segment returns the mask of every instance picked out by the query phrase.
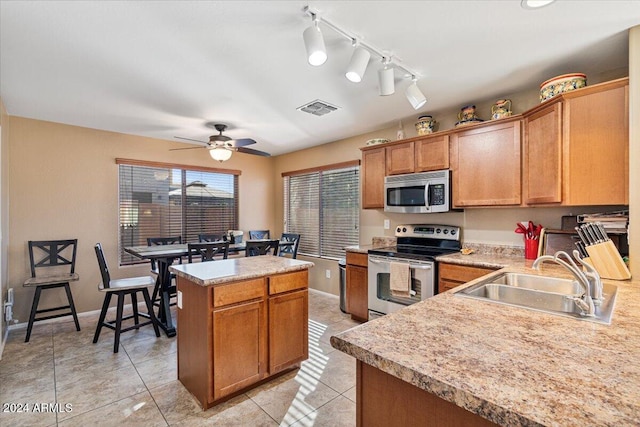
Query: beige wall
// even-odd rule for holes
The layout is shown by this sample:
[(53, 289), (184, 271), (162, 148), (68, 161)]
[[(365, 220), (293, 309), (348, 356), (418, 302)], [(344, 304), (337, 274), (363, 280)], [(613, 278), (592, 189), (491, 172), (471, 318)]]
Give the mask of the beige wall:
[[(15, 319), (26, 323), (34, 290), (21, 287), (29, 273), (27, 240), (78, 238), (77, 272), (80, 276), (80, 282), (72, 286), (74, 298), (78, 311), (82, 312), (99, 309), (103, 298), (96, 288), (100, 280), (93, 246), (97, 241), (102, 243), (113, 278), (149, 274), (147, 266), (118, 268), (117, 250), (118, 238), (118, 168), (114, 159), (124, 158), (243, 170), (239, 180), (240, 212), (239, 229), (260, 228), (274, 229), (274, 216), (272, 207), (273, 189), (273, 162), (268, 158), (235, 153), (230, 160), (222, 164), (213, 161), (205, 149), (170, 152), (170, 148), (185, 147), (183, 144), (10, 116), (11, 128), (9, 158), (10, 199), (9, 222), (11, 233), (8, 250), (9, 260), (8, 282), (16, 291)], [(43, 293), (42, 304), (52, 306), (64, 302), (63, 292), (56, 290)]]
[[(7, 251), (9, 239), (9, 215), (8, 211), (9, 203), (8, 192), (9, 180), (8, 175), (9, 171), (8, 166), (9, 158), (8, 154), (9, 150), (9, 119), (4, 104), (0, 98), (0, 308), (7, 299), (8, 279), (8, 262)], [(0, 318), (0, 354), (1, 356), (6, 332), (8, 326), (5, 322), (4, 311), (2, 308)]]

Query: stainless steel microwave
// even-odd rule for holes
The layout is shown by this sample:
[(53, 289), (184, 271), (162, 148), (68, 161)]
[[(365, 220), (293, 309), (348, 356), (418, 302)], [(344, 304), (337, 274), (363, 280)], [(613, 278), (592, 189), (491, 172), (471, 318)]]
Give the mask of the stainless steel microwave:
[(387, 176), (384, 182), (384, 211), (388, 212), (407, 213), (435, 213), (446, 212), (450, 210), (450, 170), (438, 170), (440, 171)]

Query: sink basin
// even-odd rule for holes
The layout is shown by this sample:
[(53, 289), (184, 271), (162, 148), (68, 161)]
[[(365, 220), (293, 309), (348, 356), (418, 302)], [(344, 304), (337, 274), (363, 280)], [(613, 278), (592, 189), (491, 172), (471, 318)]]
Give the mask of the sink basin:
[(617, 289), (615, 285), (603, 284), (604, 301), (600, 306), (596, 306), (595, 317), (582, 316), (581, 311), (575, 304), (571, 297), (583, 295), (582, 287), (574, 280), (553, 277), (514, 273), (502, 273), (497, 276), (493, 275), (469, 287), (456, 291), (455, 295), (535, 310), (557, 315), (606, 324), (610, 324), (613, 312)]

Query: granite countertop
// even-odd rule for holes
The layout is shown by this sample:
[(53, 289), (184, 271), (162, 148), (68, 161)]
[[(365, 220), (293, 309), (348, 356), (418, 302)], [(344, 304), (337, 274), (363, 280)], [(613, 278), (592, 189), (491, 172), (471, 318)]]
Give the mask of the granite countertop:
[(272, 275), (309, 269), (315, 265), (311, 262), (282, 257), (267, 255), (262, 256), (247, 257), (196, 263), (175, 265), (168, 267), (170, 271), (178, 276), (185, 278), (201, 286), (211, 286), (241, 280), (245, 280)]
[[(501, 425), (537, 426), (542, 425), (571, 426), (581, 425), (640, 426), (640, 281), (604, 281), (618, 286), (616, 305), (610, 326), (457, 296), (450, 290), (397, 312), (363, 324), (331, 338), (332, 346), (368, 364)], [(569, 277), (561, 268), (546, 263), (539, 272), (523, 266), (512, 266), (504, 270)], [(477, 279), (464, 286), (471, 286)]]

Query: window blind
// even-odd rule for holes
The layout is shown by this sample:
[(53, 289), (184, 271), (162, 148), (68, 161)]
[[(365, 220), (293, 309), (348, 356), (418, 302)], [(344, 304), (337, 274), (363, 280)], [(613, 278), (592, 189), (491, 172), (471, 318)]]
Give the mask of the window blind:
[(345, 252), (343, 248), (350, 245), (357, 245), (359, 241), (359, 165), (350, 167), (333, 169), (327, 168), (306, 173), (288, 175), (284, 177), (284, 194), (285, 232), (301, 234), (299, 254), (332, 258), (344, 257)]
[(119, 164), (119, 243), (120, 265), (124, 265), (145, 262), (124, 252), (124, 248), (130, 246), (146, 246), (148, 237), (164, 237), (181, 236), (183, 242), (197, 242), (199, 233), (225, 234), (228, 229), (238, 229), (238, 180), (236, 175), (232, 174), (185, 169), (176, 167), (151, 167), (137, 165)]

